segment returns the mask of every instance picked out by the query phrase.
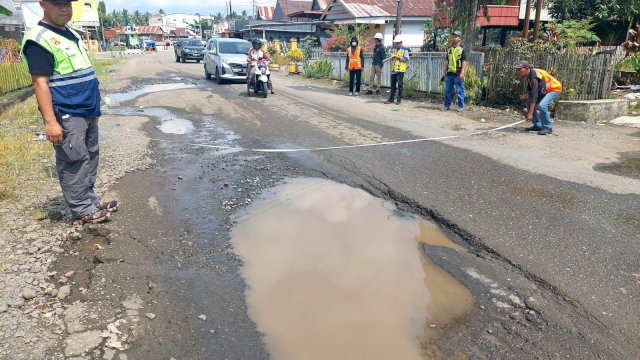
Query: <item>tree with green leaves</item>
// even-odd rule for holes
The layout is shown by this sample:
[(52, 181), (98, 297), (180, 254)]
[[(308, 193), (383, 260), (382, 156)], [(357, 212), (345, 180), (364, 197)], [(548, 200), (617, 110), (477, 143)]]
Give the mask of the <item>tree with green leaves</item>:
[(616, 22), (622, 22), (626, 23), (627, 35), (629, 30), (636, 22), (640, 21), (640, 1), (636, 0), (550, 0), (549, 9), (550, 13), (555, 19), (562, 20), (567, 20), (571, 19), (576, 20), (593, 19), (596, 26), (601, 25), (604, 31), (611, 32), (612, 24)]

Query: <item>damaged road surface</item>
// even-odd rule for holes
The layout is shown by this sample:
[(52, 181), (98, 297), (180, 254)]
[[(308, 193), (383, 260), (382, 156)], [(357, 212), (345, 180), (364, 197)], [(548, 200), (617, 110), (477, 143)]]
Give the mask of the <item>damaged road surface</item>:
[[(84, 285), (87, 291), (75, 299), (99, 312), (101, 346), (84, 357), (145, 359), (637, 359), (640, 352), (640, 259), (640, 199), (638, 192), (610, 191), (578, 181), (571, 181), (512, 166), (468, 147), (465, 138), (372, 146), (378, 143), (463, 134), (442, 124), (443, 117), (462, 124), (462, 119), (408, 104), (395, 111), (375, 97), (346, 97), (340, 89), (275, 74), (276, 95), (265, 99), (245, 96), (245, 84), (216, 84), (203, 78), (201, 64), (175, 64), (167, 53), (129, 59), (106, 87), (110, 103), (101, 122), (112, 139), (141, 136), (120, 126), (133, 117), (144, 123), (141, 128), (154, 166), (126, 174), (111, 190), (122, 201), (121, 209), (106, 226), (85, 227), (83, 240), (74, 243), (89, 275)], [(508, 129), (493, 136), (477, 136), (474, 140), (521, 142), (528, 135)], [(59, 259), (58, 267), (73, 269), (79, 256)], [(601, 173), (616, 182), (629, 187), (628, 179)], [(542, 146), (555, 137), (538, 137)], [(339, 147), (320, 151), (303, 150), (329, 147)]]

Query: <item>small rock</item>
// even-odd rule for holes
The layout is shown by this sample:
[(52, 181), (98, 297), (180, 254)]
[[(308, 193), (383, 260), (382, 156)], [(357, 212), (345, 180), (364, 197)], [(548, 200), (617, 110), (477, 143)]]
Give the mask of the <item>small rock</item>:
[(69, 278), (74, 276), (75, 275), (75, 271), (70, 271), (66, 273), (65, 272), (65, 277), (68, 277)]
[(8, 304), (12, 307), (19, 308), (23, 306), (24, 306), (25, 302), (24, 299), (20, 298), (17, 299), (10, 303)]
[(7, 311), (8, 309), (7, 305), (3, 303), (4, 304), (0, 304), (0, 313), (3, 313)]
[(36, 291), (32, 289), (26, 289), (22, 292), (22, 296), (25, 300), (29, 300), (35, 298), (37, 295)]
[(119, 354), (119, 360), (128, 360), (128, 355), (124, 354)]
[(57, 297), (59, 299), (65, 299), (71, 292), (71, 287), (70, 285), (66, 285), (64, 286), (63, 286), (58, 290)]
[(57, 297), (57, 296), (59, 292), (59, 290), (54, 288), (51, 291), (51, 296), (56, 297)]
[(146, 313), (145, 316), (150, 319), (154, 319), (156, 316), (155, 314), (151, 313)]
[(206, 315), (202, 314), (199, 316), (197, 317), (202, 320), (206, 320), (207, 319)]
[(104, 348), (103, 360), (111, 360), (115, 357), (116, 351), (112, 349), (106, 348)]
[(183, 178), (183, 176), (178, 176), (178, 178), (177, 176), (178, 180), (182, 180)]
[(102, 343), (102, 339), (100, 336), (100, 331), (95, 330), (83, 333), (73, 334), (68, 337), (66, 341), (66, 346), (64, 351), (66, 356), (78, 356), (82, 354), (92, 350), (98, 347)]
[(480, 120), (481, 123), (485, 123), (487, 121), (483, 118), (481, 119)]
[(489, 329), (486, 330), (488, 334), (493, 334), (493, 330)]
[(435, 328), (438, 326), (435, 324), (430, 324), (429, 327), (431, 328)]

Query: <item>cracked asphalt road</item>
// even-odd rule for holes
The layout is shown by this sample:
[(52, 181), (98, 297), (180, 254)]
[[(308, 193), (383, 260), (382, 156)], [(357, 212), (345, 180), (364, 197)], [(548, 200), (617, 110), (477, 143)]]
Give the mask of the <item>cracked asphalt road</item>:
[[(130, 59), (114, 75), (107, 91), (115, 92), (154, 83), (183, 82), (199, 84), (196, 89), (182, 89), (146, 94), (123, 104), (103, 121), (117, 123), (121, 108), (161, 108), (193, 123), (196, 131), (186, 135), (164, 134), (157, 129), (158, 121), (151, 116), (144, 129), (150, 137), (168, 141), (151, 143), (151, 152), (157, 163), (154, 168), (130, 174), (114, 189), (125, 205), (109, 227), (122, 237), (114, 237), (114, 249), (123, 260), (100, 274), (119, 284), (126, 280), (126, 291), (138, 293), (158, 317), (128, 352), (136, 358), (157, 358), (169, 355), (179, 359), (257, 359), (269, 357), (245, 306), (243, 283), (237, 272), (241, 264), (229, 247), (229, 232), (234, 223), (231, 215), (263, 191), (289, 178), (301, 176), (326, 178), (363, 189), (380, 198), (394, 201), (401, 210), (435, 219), (454, 240), (470, 249), (467, 253), (455, 254), (443, 249), (424, 246), (429, 256), (474, 292), (477, 306), (473, 313), (442, 332), (438, 345), (444, 357), (465, 356), (472, 358), (571, 358), (636, 359), (639, 352), (640, 292), (640, 199), (633, 179), (575, 170), (578, 166), (567, 161), (566, 176), (553, 169), (548, 176), (540, 166), (527, 167), (536, 157), (522, 157), (523, 166), (514, 166), (515, 159), (491, 152), (492, 144), (503, 151), (505, 142), (543, 148), (591, 130), (564, 123), (560, 137), (539, 137), (510, 130), (477, 138), (313, 152), (263, 154), (223, 151), (192, 146), (188, 143), (205, 143), (247, 148), (304, 148), (359, 144), (466, 133), (483, 126), (498, 127), (499, 123), (482, 124), (408, 103), (395, 112), (372, 97), (349, 98), (333, 85), (275, 75), (274, 84), (277, 95), (264, 99), (244, 96), (244, 84), (219, 85), (203, 80), (201, 64), (173, 64), (170, 54), (161, 53)], [(602, 129), (635, 146), (633, 132), (617, 129)], [(204, 323), (197, 316), (207, 311), (210, 315)], [(542, 154), (544, 164), (554, 160)], [(123, 239), (136, 239), (136, 246)]]

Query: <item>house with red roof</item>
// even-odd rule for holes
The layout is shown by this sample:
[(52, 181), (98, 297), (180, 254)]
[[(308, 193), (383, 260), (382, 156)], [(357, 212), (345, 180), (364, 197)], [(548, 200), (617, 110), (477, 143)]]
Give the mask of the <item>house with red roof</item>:
[[(398, 4), (397, 0), (332, 0), (322, 15), (321, 19), (340, 25), (347, 25), (364, 24), (368, 25), (368, 38), (379, 32), (383, 34), (383, 44), (388, 47), (392, 44)], [(409, 47), (422, 46), (424, 39), (423, 25), (432, 18), (435, 8), (433, 0), (403, 0), (401, 30), (404, 45)]]

